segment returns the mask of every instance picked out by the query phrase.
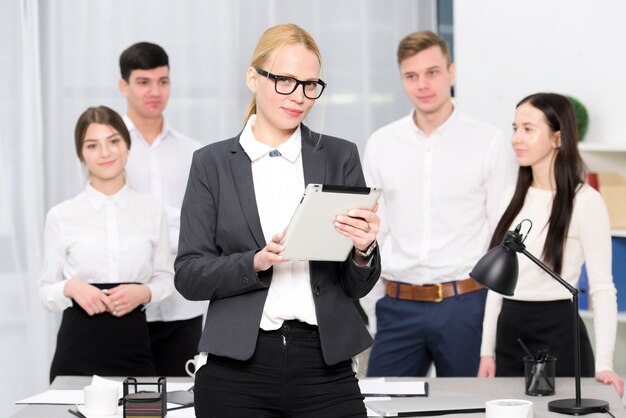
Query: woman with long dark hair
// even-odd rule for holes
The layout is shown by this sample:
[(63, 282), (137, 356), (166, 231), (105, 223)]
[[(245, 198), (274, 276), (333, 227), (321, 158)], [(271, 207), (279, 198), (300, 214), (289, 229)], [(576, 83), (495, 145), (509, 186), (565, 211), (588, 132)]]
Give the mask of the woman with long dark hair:
[[(611, 234), (607, 210), (598, 192), (585, 183), (585, 168), (577, 147), (578, 138), (573, 110), (567, 97), (552, 93), (536, 93), (521, 100), (516, 107), (512, 144), (520, 167), (515, 191), (493, 235), (490, 247), (498, 245), (508, 231), (525, 219), (531, 220), (533, 225), (527, 236), (525, 244), (529, 252), (541, 255), (541, 260), (573, 286), (577, 286), (583, 263), (586, 264), (595, 319), (596, 353), (595, 359), (585, 325), (581, 322), (581, 372), (583, 376), (594, 376), (606, 384), (614, 384), (621, 396), (623, 392), (623, 380), (612, 370), (617, 321), (616, 292), (611, 273)], [(523, 376), (525, 352), (518, 342), (519, 337), (533, 352), (548, 348), (550, 355), (557, 357), (556, 376), (574, 376), (571, 294), (528, 259), (519, 257), (519, 278), (514, 296), (505, 297), (490, 291), (488, 295), (484, 322), (479, 377), (506, 376)]]

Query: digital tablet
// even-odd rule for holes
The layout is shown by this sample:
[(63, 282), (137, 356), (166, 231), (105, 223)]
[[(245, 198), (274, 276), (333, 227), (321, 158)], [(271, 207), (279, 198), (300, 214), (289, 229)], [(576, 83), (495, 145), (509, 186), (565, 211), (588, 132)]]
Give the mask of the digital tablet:
[(309, 184), (286, 229), (285, 237), (283, 242), (284, 250), (281, 255), (288, 260), (329, 261), (345, 261), (353, 247), (353, 242), (336, 231), (334, 224), (335, 216), (342, 213), (346, 214), (350, 208), (373, 209), (382, 191), (380, 188), (338, 186), (315, 184)]

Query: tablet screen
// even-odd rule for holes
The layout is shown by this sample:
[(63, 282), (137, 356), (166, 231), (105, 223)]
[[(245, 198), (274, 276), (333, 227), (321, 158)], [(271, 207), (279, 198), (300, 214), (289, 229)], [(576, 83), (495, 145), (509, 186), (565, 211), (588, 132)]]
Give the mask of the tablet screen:
[(353, 247), (353, 242), (336, 231), (334, 225), (334, 218), (339, 214), (355, 208), (373, 209), (383, 189), (378, 188), (338, 186), (315, 184), (309, 184), (287, 227), (283, 245), (285, 249), (281, 255), (289, 260), (328, 261), (345, 261)]

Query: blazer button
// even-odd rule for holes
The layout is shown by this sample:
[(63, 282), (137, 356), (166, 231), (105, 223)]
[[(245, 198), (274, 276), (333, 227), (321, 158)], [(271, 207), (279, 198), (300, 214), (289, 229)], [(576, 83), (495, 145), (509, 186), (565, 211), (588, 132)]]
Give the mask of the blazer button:
[(315, 295), (318, 296), (320, 295), (320, 290), (319, 286), (316, 286), (314, 292)]
[(242, 274), (242, 281), (245, 285), (246, 284), (248, 283), (248, 279), (246, 275), (244, 274), (246, 273)]

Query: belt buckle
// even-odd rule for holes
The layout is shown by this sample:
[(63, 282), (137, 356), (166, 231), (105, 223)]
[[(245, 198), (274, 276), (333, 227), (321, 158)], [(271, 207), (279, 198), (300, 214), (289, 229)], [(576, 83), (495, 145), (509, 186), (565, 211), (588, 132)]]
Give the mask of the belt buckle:
[(437, 287), (437, 298), (432, 302), (441, 302), (443, 299), (443, 286), (441, 283), (437, 283), (433, 285)]

